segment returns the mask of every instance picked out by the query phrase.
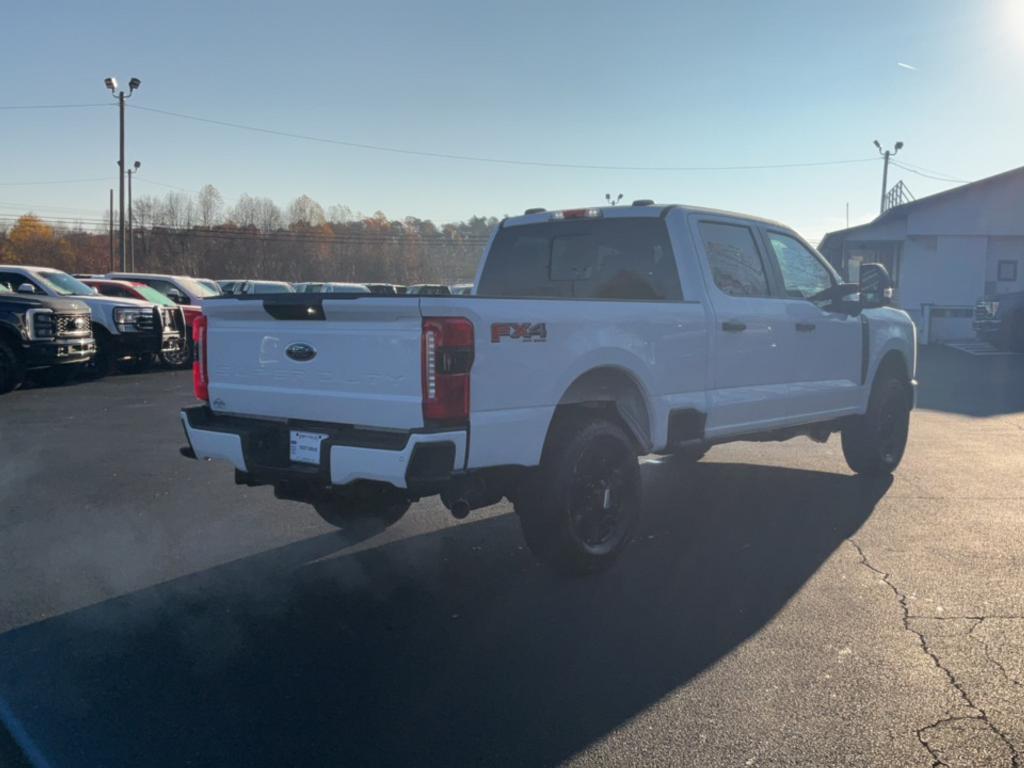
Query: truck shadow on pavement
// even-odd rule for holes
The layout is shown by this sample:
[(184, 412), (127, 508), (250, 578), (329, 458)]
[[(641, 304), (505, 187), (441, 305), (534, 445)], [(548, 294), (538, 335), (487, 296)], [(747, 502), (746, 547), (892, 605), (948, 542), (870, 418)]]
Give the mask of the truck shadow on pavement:
[(492, 516), (376, 546), (370, 540), (352, 552), (338, 533), (326, 533), (0, 635), (0, 693), (52, 765), (158, 766), (163, 765), (555, 765), (598, 740), (700, 673), (765, 626), (844, 540), (862, 526), (891, 482), (794, 469), (709, 462), (682, 468), (670, 462), (644, 464), (645, 522), (635, 544), (610, 572), (586, 579), (560, 581), (535, 564), (523, 547), (514, 514)]

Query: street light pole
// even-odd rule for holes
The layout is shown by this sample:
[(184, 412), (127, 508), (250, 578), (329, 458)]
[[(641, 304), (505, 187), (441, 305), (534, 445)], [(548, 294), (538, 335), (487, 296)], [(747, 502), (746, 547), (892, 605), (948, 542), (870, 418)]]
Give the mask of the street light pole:
[(125, 128), (125, 94), (123, 90), (117, 96), (119, 104), (119, 159), (118, 163), (119, 171), (119, 247), (121, 258), (121, 268), (122, 272), (127, 270), (126, 261), (125, 222)]
[(127, 169), (128, 183), (128, 230), (129, 256), (131, 267), (131, 271), (135, 272), (134, 243), (133, 214), (132, 197), (132, 178), (133, 172), (137, 173), (141, 165), (140, 161), (135, 161), (132, 168)]
[(875, 139), (874, 144), (884, 159), (882, 186), (880, 204), (880, 214), (885, 213), (885, 205), (887, 189), (887, 174), (890, 157), (896, 155), (903, 146), (903, 142), (897, 141), (892, 151), (888, 150), (883, 150), (881, 144)]
[(125, 151), (125, 100), (133, 95), (134, 91), (140, 87), (142, 81), (133, 77), (129, 82), (129, 90), (127, 94), (123, 90), (118, 91), (117, 80), (111, 76), (104, 80), (106, 86), (118, 101), (119, 111), (119, 158), (118, 162), (119, 174), (119, 243), (122, 271), (127, 271), (127, 256), (125, 230), (125, 163), (124, 159)]
[(111, 272), (116, 271), (115, 255), (114, 248), (114, 227), (113, 198), (114, 192), (112, 187), (109, 192), (109, 246), (110, 268)]

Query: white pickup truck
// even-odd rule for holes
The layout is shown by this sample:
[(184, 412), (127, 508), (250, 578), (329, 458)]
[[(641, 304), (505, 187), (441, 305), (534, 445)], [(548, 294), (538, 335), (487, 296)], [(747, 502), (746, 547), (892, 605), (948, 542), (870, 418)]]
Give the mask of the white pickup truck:
[(437, 493), (457, 518), (507, 497), (514, 503), (527, 543), (536, 556), (561, 570), (579, 572), (605, 567), (631, 538), (642, 505), (638, 456), (654, 452), (696, 460), (712, 445), (737, 440), (782, 440), (804, 434), (821, 441), (840, 431), (846, 462), (858, 474), (891, 473), (901, 461), (915, 398), (916, 333), (906, 313), (887, 306), (891, 288), (883, 266), (862, 265), (860, 285), (844, 284), (824, 259), (792, 230), (776, 222), (720, 211), (639, 201), (632, 206), (549, 211), (534, 208), (497, 226), (469, 296), (262, 295), (208, 299), (193, 331), (199, 349), (194, 374), (196, 394), (205, 404), (182, 411), (187, 456), (230, 461), (241, 485), (273, 485), (277, 497), (310, 502), (325, 520), (341, 527), (356, 514), (394, 521), (421, 497)]

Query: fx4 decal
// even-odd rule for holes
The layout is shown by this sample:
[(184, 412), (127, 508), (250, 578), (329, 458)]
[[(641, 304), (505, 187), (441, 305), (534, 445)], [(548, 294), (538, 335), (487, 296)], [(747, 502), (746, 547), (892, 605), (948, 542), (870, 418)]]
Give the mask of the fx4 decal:
[(547, 337), (546, 323), (492, 323), (491, 328), (491, 343), (498, 343), (504, 338), (513, 339), (526, 342), (545, 342)]

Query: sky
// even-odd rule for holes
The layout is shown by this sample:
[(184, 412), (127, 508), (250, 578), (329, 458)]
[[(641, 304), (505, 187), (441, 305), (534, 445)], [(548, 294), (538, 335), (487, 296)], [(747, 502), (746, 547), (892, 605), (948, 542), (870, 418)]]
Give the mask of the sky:
[[(127, 111), (127, 162), (141, 161), (136, 195), (216, 185), (230, 205), (241, 193), (271, 197), (282, 207), (301, 194), (363, 212), (451, 221), (519, 213), (527, 207), (563, 208), (602, 203), (605, 194), (720, 207), (780, 219), (816, 243), (824, 233), (844, 226), (868, 221), (878, 213), (882, 166), (873, 142), (906, 144), (895, 159), (946, 179), (976, 180), (1024, 164), (1024, 78), (1024, 0), (752, 1), (547, 1), (324, 2), (36, 2), (5, 6), (0, 107), (100, 103), (101, 107), (0, 110), (0, 222), (29, 210), (47, 218), (105, 218), (109, 189), (116, 186), (117, 110), (103, 77), (142, 79)], [(518, 161), (498, 163), (391, 152), (285, 137), (146, 111), (142, 107), (305, 136), (419, 152)], [(917, 198), (956, 185), (893, 167), (889, 184), (903, 180)], [(807, 167), (686, 171), (679, 168), (848, 162)], [(579, 166), (623, 166), (642, 170), (531, 165), (520, 161)]]

